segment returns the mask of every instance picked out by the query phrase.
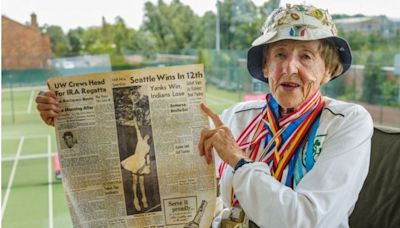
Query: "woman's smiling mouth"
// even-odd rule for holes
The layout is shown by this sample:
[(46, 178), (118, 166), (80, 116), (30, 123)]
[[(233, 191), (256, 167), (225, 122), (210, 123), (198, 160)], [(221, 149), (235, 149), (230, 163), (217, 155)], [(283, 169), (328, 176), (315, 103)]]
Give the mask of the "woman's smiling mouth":
[(296, 83), (292, 82), (284, 82), (279, 84), (283, 87), (284, 90), (289, 92), (293, 91), (297, 88), (301, 86), (300, 85)]

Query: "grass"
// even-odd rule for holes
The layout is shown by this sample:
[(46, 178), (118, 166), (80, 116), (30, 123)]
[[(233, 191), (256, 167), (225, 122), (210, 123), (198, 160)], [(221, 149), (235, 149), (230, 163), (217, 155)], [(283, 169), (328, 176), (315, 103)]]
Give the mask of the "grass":
[(207, 103), (212, 109), (214, 111), (220, 114), (224, 109), (228, 108), (238, 102), (242, 100), (242, 93), (240, 92), (234, 92), (222, 90), (217, 88), (217, 87), (209, 85), (208, 87), (207, 85), (206, 96), (207, 100), (206, 98)]

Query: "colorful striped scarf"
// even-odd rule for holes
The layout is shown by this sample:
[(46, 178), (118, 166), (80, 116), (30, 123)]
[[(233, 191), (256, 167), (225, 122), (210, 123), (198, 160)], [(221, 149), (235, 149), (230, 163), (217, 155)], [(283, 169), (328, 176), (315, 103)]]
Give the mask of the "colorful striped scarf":
[[(255, 161), (261, 161), (269, 164), (271, 175), (277, 180), (292, 188), (299, 182), (304, 175), (303, 168), (308, 172), (313, 167), (312, 151), (313, 143), (318, 126), (320, 114), (324, 105), (324, 101), (318, 89), (314, 94), (300, 105), (295, 111), (284, 117), (280, 118), (279, 105), (271, 94), (267, 94), (266, 100), (267, 104), (263, 109), (245, 128), (237, 139), (237, 143), (247, 156)], [(304, 168), (301, 160), (301, 153), (305, 148), (307, 161)], [(223, 162), (219, 168), (220, 177), (228, 164)], [(284, 172), (287, 167), (290, 168)], [(232, 202), (233, 206), (236, 203)]]

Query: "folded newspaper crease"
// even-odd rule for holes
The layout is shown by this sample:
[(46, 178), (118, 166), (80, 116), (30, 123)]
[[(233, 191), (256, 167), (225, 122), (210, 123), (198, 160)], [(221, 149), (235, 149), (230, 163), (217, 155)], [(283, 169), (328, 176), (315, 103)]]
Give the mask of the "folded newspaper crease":
[(215, 168), (205, 163), (198, 154), (197, 145), (201, 129), (209, 124), (207, 118), (200, 110), (199, 103), (205, 101), (204, 65), (186, 65), (172, 67), (152, 68), (75, 76), (53, 78), (48, 81), (49, 88), (56, 94), (60, 103), (61, 112), (56, 124), (57, 147), (59, 152), (64, 191), (66, 195), (74, 227), (182, 227), (195, 224), (201, 227), (210, 227), (215, 206), (216, 189)]

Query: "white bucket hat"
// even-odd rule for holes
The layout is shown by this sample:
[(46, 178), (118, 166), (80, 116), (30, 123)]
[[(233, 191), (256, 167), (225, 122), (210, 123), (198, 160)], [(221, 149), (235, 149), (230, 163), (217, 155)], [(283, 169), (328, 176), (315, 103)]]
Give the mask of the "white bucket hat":
[(337, 36), (337, 31), (332, 19), (327, 10), (320, 9), (313, 6), (301, 5), (294, 5), (292, 6), (288, 4), (285, 8), (281, 7), (273, 11), (266, 21), (262, 29), (262, 35), (255, 40), (252, 44), (252, 47), (248, 50), (247, 61), (247, 67), (250, 74), (255, 78), (268, 83), (267, 77), (265, 78), (262, 70), (263, 68), (263, 59), (265, 62), (264, 50), (267, 44), (286, 39), (305, 41), (317, 40), (327, 38), (331, 38), (337, 47), (338, 53), (342, 63), (343, 69), (341, 73), (337, 75), (333, 75), (331, 80), (345, 73), (350, 68), (352, 59), (351, 50), (349, 45), (346, 40)]

